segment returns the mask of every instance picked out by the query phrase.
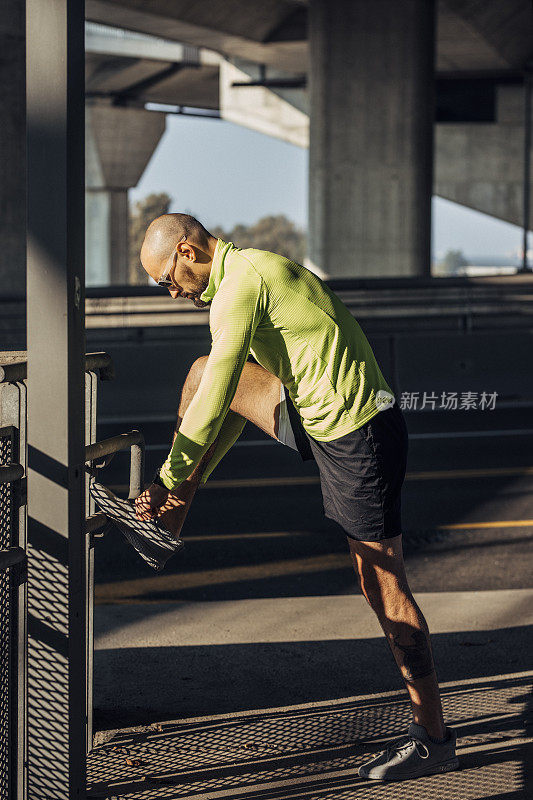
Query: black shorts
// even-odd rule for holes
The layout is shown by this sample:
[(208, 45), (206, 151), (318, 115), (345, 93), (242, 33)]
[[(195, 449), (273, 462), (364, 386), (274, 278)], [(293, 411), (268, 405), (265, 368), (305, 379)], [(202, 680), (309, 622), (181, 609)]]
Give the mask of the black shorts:
[(304, 460), (315, 459), (319, 469), (325, 516), (340, 525), (348, 537), (363, 541), (378, 541), (396, 536), (402, 533), (401, 516), (401, 492), (406, 470), (408, 446), (408, 433), (403, 413), (397, 404), (379, 412), (360, 428), (332, 441), (322, 442), (315, 440), (304, 430), (299, 415), (286, 392), (288, 412), (298, 450)]

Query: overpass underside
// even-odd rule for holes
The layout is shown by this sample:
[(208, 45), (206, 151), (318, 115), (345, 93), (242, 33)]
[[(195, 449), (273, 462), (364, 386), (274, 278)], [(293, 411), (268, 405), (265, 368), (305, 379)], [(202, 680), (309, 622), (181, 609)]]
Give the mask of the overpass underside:
[[(92, 21), (171, 39), (218, 53), (218, 90), (197, 104), (220, 111), (221, 117), (309, 149), (309, 265), (323, 275), (356, 277), (421, 276), (430, 274), (431, 197), (432, 193), (521, 226), (529, 227), (526, 190), (528, 114), (525, 87), (533, 53), (533, 13), (528, 0), (490, 1), (482, 4), (469, 0), (271, 0), (267, 3), (220, 0), (193, 6), (133, 0), (87, 0), (87, 17)], [(163, 71), (161, 83), (153, 83), (142, 99), (154, 97), (176, 103), (186, 94), (175, 85), (176, 78)], [(201, 85), (215, 90), (211, 74)]]
[[(87, 125), (86, 181), (87, 273), (91, 284), (125, 283), (127, 275), (127, 191), (138, 182), (164, 131), (166, 113), (198, 113), (221, 117), (309, 149), (308, 265), (329, 277), (427, 276), (430, 272), (431, 193), (530, 229), (529, 199), (531, 187), (531, 104), (527, 101), (533, 52), (533, 12), (529, 0), (488, 0), (483, 4), (470, 0), (222, 0), (197, 3), (132, 0), (86, 0), (86, 61)], [(23, 36), (24, 23), (20, 0), (8, 0), (1, 36), (10, 57), (3, 62), (2, 102), (4, 123), (0, 136), (5, 163), (2, 196), (0, 274), (4, 293), (24, 294), (24, 279), (9, 266), (24, 261), (22, 230), (25, 216), (23, 113), (19, 100), (24, 90)], [(147, 112), (146, 103), (164, 104)]]

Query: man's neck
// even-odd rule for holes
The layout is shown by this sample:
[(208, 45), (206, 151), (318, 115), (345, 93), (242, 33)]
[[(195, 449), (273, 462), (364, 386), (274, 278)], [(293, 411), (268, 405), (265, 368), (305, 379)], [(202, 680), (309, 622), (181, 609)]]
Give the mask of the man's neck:
[(208, 248), (209, 246), (208, 252), (210, 257), (211, 263), (212, 264), (217, 244), (218, 240), (218, 239), (214, 237), (210, 237)]

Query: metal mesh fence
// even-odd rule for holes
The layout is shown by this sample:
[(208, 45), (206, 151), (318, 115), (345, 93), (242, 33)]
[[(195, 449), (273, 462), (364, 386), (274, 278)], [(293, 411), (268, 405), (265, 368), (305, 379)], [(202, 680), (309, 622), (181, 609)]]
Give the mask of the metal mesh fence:
[[(11, 721), (10, 706), (10, 650), (11, 646), (10, 635), (11, 631), (10, 618), (10, 582), (9, 571), (0, 572), (0, 800), (8, 800), (10, 791), (9, 782), (10, 756), (10, 725)], [(7, 549), (11, 544), (12, 493), (10, 484), (2, 484), (0, 488), (0, 549)], [(6, 465), (12, 461), (12, 440), (11, 435), (0, 435), (0, 465)]]
[(33, 528), (34, 541), (28, 541), (28, 681), (27, 685), (28, 789), (28, 800), (65, 800), (69, 797), (68, 728), (65, 721), (69, 719), (68, 666), (68, 569), (66, 540), (51, 546), (50, 536), (38, 537), (38, 528)]

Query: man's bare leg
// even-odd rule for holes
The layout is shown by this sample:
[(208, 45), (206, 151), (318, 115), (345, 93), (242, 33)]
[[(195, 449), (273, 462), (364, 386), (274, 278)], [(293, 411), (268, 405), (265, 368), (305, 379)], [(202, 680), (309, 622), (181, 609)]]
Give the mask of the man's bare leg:
[(432, 652), (427, 623), (409, 588), (404, 566), (401, 535), (379, 542), (364, 542), (348, 539), (351, 554), (355, 569), (359, 577), (362, 592), (378, 618), (404, 680), (411, 702), (414, 722), (424, 726), (432, 738), (441, 739), (446, 735), (439, 689), (434, 667)]
[[(230, 410), (251, 422), (273, 438), (277, 438), (279, 418), (280, 380), (259, 365), (251, 362), (246, 362), (244, 366)], [(193, 472), (168, 498), (167, 502), (159, 510), (159, 520), (174, 536), (178, 538), (194, 496), (216, 445), (216, 441), (207, 452)], [(198, 388), (208, 356), (204, 356), (194, 362), (189, 372), (182, 390), (174, 438), (184, 415)]]

